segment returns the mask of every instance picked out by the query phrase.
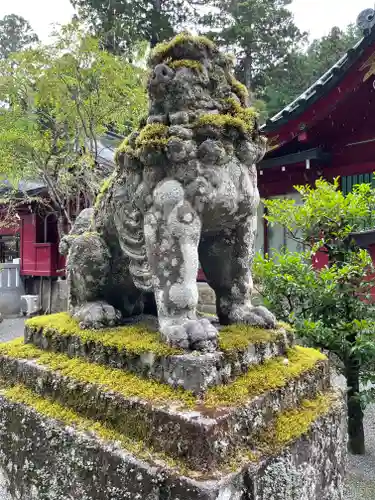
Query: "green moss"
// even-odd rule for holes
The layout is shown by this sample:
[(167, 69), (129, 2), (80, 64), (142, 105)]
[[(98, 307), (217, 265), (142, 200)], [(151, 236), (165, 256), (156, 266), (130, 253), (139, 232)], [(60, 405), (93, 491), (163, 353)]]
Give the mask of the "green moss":
[(183, 67), (189, 68), (197, 71), (198, 72), (203, 72), (204, 68), (203, 64), (200, 62), (195, 60), (189, 59), (184, 59), (182, 60), (174, 60), (170, 62), (168, 62), (168, 66), (175, 70), (176, 70)]
[[(94, 363), (90, 363), (78, 358), (70, 358), (65, 355), (44, 351), (28, 344), (23, 344), (22, 338), (11, 342), (0, 345), (0, 354), (20, 359), (35, 359), (38, 364), (59, 372), (63, 375), (80, 382), (96, 384), (106, 389), (113, 390), (127, 397), (136, 397), (159, 404), (178, 402), (181, 407), (192, 408), (199, 402), (189, 391), (173, 388), (158, 382), (141, 378), (138, 376), (119, 369), (114, 369)], [(314, 368), (318, 362), (327, 358), (316, 350), (298, 346), (288, 351), (288, 361), (287, 365), (284, 358), (275, 358), (261, 365), (251, 367), (246, 374), (240, 376), (233, 382), (227, 385), (210, 388), (201, 401), (204, 407), (211, 408), (237, 406), (267, 391), (284, 387), (287, 382)]]
[[(41, 396), (19, 384), (12, 387), (1, 386), (0, 393), (13, 402), (23, 404), (35, 410), (42, 415), (84, 432), (92, 433), (104, 441), (116, 443), (138, 458), (143, 460), (172, 468), (177, 472), (196, 479), (203, 479), (208, 474), (197, 471), (193, 471), (186, 467), (183, 460), (174, 459), (165, 453), (157, 451), (139, 439), (129, 437), (119, 432), (107, 424), (85, 417), (74, 411), (56, 402)], [(298, 409), (287, 411), (279, 415), (270, 426), (255, 439), (253, 449), (244, 448), (240, 450), (224, 464), (220, 468), (221, 475), (237, 471), (243, 466), (251, 462), (258, 462), (263, 456), (277, 453), (287, 445), (308, 432), (315, 421), (329, 412), (335, 400), (333, 393), (319, 395), (316, 399), (304, 401)]]
[(215, 49), (215, 44), (211, 40), (204, 36), (195, 36), (183, 33), (176, 36), (169, 41), (158, 44), (153, 50), (151, 54), (150, 61), (151, 65), (157, 64), (164, 60), (168, 58), (173, 50), (178, 46), (182, 46), (189, 43), (193, 45), (198, 48), (198, 50), (206, 49), (213, 50)]
[(280, 413), (268, 426), (252, 438), (252, 451), (247, 448), (238, 451), (231, 461), (231, 467), (233, 472), (237, 470), (250, 462), (258, 462), (266, 456), (274, 455), (281, 452), (287, 445), (295, 441), (308, 432), (315, 421), (319, 418), (327, 414), (332, 408), (336, 400), (334, 393), (330, 393), (319, 394), (314, 400), (304, 400), (298, 408)]
[(80, 329), (78, 320), (74, 319), (67, 313), (59, 313), (55, 314), (35, 317), (27, 320), (26, 325), (30, 328), (37, 330), (43, 329), (45, 334), (52, 336), (55, 334), (60, 335), (72, 336), (73, 335), (79, 337), (83, 343), (94, 342), (99, 342), (103, 345), (109, 347), (115, 347), (120, 350), (125, 350), (133, 355), (139, 355), (147, 352), (151, 352), (158, 356), (164, 356), (182, 353), (180, 350), (170, 347), (163, 342), (157, 332), (152, 332), (146, 325), (140, 324), (129, 326), (111, 328), (107, 328), (100, 330)]
[(129, 135), (121, 144), (117, 149), (115, 153), (115, 163), (118, 164), (119, 162), (119, 158), (121, 154), (126, 154), (135, 158), (137, 157), (136, 151), (130, 146), (129, 139)]
[(20, 359), (33, 359), (40, 365), (59, 372), (60, 374), (68, 377), (73, 380), (81, 382), (95, 384), (109, 390), (119, 393), (128, 398), (137, 397), (155, 403), (178, 403), (186, 407), (194, 406), (195, 402), (195, 398), (190, 392), (179, 389), (174, 389), (168, 385), (151, 380), (141, 378), (136, 375), (126, 371), (88, 362), (80, 358), (71, 358), (63, 354), (59, 354), (42, 350), (27, 344), (23, 344), (22, 339), (17, 339), (11, 342), (0, 345), (0, 354)]
[[(55, 332), (62, 335), (73, 335), (78, 337), (84, 342), (96, 341), (106, 346), (125, 350), (132, 354), (137, 355), (147, 352), (152, 352), (157, 355), (164, 356), (182, 353), (182, 351), (168, 346), (161, 340), (159, 334), (150, 330), (146, 325), (136, 325), (95, 330), (82, 330), (79, 326), (79, 322), (67, 313), (59, 313), (51, 315), (39, 316), (27, 320), (26, 325), (35, 330), (44, 329), (50, 336)], [(219, 334), (219, 343), (220, 349), (227, 353), (245, 350), (250, 344), (276, 341), (279, 337), (279, 332), (274, 330), (268, 330), (257, 328), (247, 325), (230, 325), (222, 329)]]
[(308, 431), (312, 423), (320, 416), (328, 412), (332, 404), (332, 394), (320, 394), (316, 399), (303, 401), (300, 408), (285, 412), (278, 416), (275, 423), (274, 433), (273, 433), (277, 443), (281, 445), (285, 444), (300, 436)]
[(231, 115), (240, 119), (247, 124), (248, 130), (253, 130), (255, 125), (256, 120), (258, 116), (258, 114), (254, 108), (244, 107), (240, 105), (236, 99), (232, 98), (228, 98), (224, 100), (224, 101), (227, 106), (227, 112)]
[(116, 172), (113, 172), (110, 177), (104, 180), (101, 186), (98, 194), (95, 201), (95, 209), (98, 209), (100, 206), (102, 201), (107, 193), (111, 187), (116, 177)]
[(243, 134), (250, 132), (252, 128), (251, 124), (247, 123), (242, 119), (236, 116), (233, 116), (229, 114), (207, 114), (200, 116), (198, 120), (194, 123), (194, 127), (213, 126), (222, 129), (224, 134), (229, 128), (234, 128), (238, 130)]
[(146, 142), (153, 139), (164, 138), (168, 137), (168, 132), (169, 128), (165, 125), (160, 123), (153, 123), (151, 124), (147, 124), (141, 131), (139, 135), (136, 140), (136, 145), (139, 146)]
[(308, 432), (314, 422), (320, 417), (328, 413), (331, 408), (335, 398), (332, 393), (325, 393), (312, 400), (306, 400), (302, 402), (299, 408), (284, 412), (278, 415), (272, 425), (258, 437), (259, 447), (263, 449), (266, 453), (276, 452), (281, 449), (286, 445)]
[(276, 358), (266, 362), (264, 364), (251, 367), (247, 373), (239, 377), (233, 382), (227, 385), (215, 387), (208, 390), (204, 399), (204, 403), (206, 407), (235, 406), (245, 403), (246, 401), (267, 391), (283, 387), (289, 381), (298, 377), (305, 372), (314, 368), (318, 362), (327, 358), (317, 350), (297, 346), (289, 350), (287, 355), (288, 361), (286, 364), (284, 358)]
[(248, 325), (231, 325), (221, 329), (219, 333), (219, 346), (222, 351), (229, 354), (233, 352), (243, 351), (251, 344), (256, 344), (277, 341), (280, 337), (280, 332), (273, 330), (269, 330), (258, 328)]
[(41, 356), (42, 351), (33, 345), (24, 343), (24, 337), (20, 337), (12, 341), (0, 344), (0, 354), (8, 356), (13, 358), (26, 359), (36, 359)]
[(230, 75), (229, 80), (233, 93), (235, 93), (239, 98), (242, 104), (245, 106), (249, 96), (249, 93), (245, 85), (244, 85), (240, 82), (232, 75)]
[(165, 125), (158, 123), (153, 123), (145, 126), (140, 133), (136, 140), (136, 147), (139, 148), (148, 146), (157, 149), (163, 149), (167, 144), (169, 139), (168, 136), (169, 127)]
[(140, 440), (133, 439), (128, 437), (109, 426), (95, 420), (84, 417), (72, 410), (58, 403), (38, 395), (21, 384), (8, 388), (4, 388), (0, 391), (5, 397), (14, 402), (23, 404), (32, 408), (44, 416), (54, 419), (66, 425), (72, 426), (81, 431), (93, 433), (103, 440), (118, 443), (131, 453), (135, 454), (138, 458), (150, 461), (160, 460), (170, 467), (177, 467), (177, 462), (170, 457), (163, 453), (155, 451)]

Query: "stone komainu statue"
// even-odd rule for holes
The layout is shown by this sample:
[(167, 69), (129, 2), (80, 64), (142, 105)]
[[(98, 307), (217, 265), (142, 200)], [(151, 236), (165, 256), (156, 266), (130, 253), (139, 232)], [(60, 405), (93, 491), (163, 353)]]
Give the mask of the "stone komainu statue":
[(69, 306), (71, 314), (80, 320), (81, 326), (97, 328), (114, 324), (123, 317), (140, 314), (150, 293), (154, 293), (161, 335), (170, 345), (199, 350), (211, 350), (216, 347), (217, 329), (206, 319), (197, 319), (196, 312), (198, 293), (196, 279), (200, 261), (209, 284), (215, 290), (220, 324), (245, 323), (270, 328), (275, 326), (275, 319), (268, 309), (251, 305), (252, 279), (251, 270), (257, 225), (256, 212), (259, 201), (256, 164), (265, 154), (265, 140), (258, 133), (255, 113), (248, 105), (248, 92), (232, 75), (232, 61), (205, 38), (179, 35), (170, 42), (158, 46), (151, 57), (152, 71), (148, 84), (150, 104), (147, 122), (125, 140), (117, 153), (117, 168), (100, 192), (94, 209), (87, 209), (80, 214), (71, 232), (61, 243), (61, 248), (68, 256)]

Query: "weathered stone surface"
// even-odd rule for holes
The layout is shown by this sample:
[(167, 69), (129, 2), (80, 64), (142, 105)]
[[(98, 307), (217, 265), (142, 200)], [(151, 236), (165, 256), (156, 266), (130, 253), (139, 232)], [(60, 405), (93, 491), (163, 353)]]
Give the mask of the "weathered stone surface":
[(275, 341), (250, 344), (248, 348), (228, 353), (218, 351), (211, 353), (191, 353), (161, 357), (151, 352), (138, 355), (110, 346), (103, 345), (98, 335), (98, 341), (84, 342), (78, 335), (62, 335), (57, 331), (30, 328), (26, 324), (25, 331), (25, 341), (43, 349), (64, 353), (70, 356), (79, 356), (90, 361), (122, 369), (169, 384), (174, 387), (180, 387), (198, 394), (204, 392), (207, 388), (229, 382), (242, 373), (246, 372), (250, 366), (261, 363), (273, 357), (285, 355), (288, 348), (294, 344), (293, 334), (281, 328), (275, 336)]
[(118, 165), (116, 171), (100, 192), (93, 213), (83, 212), (62, 244), (62, 250), (68, 254), (69, 312), (80, 321), (83, 328), (100, 328), (118, 322), (120, 318), (140, 314), (144, 306), (143, 292), (152, 292), (155, 298), (160, 332), (166, 343), (180, 348), (212, 352), (217, 349), (218, 330), (208, 320), (197, 317), (198, 293), (196, 280), (199, 261), (216, 296), (217, 314), (222, 325), (242, 323), (273, 329), (277, 323), (274, 317), (265, 307), (254, 307), (251, 300), (252, 282), (251, 265), (255, 251), (256, 215), (259, 197), (255, 164), (265, 155), (266, 143), (258, 130), (255, 111), (248, 107), (248, 92), (234, 77), (232, 63), (211, 43), (205, 43), (199, 38), (184, 35), (174, 39), (166, 51), (157, 49), (151, 60), (152, 69), (148, 84), (150, 107), (147, 121), (130, 135), (117, 153)]
[(214, 479), (193, 479), (167, 467), (160, 463), (147, 463), (136, 458), (114, 443), (104, 442), (91, 434), (83, 433), (42, 416), (27, 406), (13, 402), (0, 396), (0, 470), (6, 481), (10, 499), (16, 500), (186, 500), (343, 500), (343, 477), (346, 445), (345, 420), (342, 405), (336, 402), (327, 414), (317, 419), (308, 432), (273, 457), (264, 458), (261, 462), (245, 465), (228, 476), (224, 474)]
[(318, 393), (327, 391), (330, 386), (330, 377), (327, 360), (318, 362), (315, 368), (307, 370), (281, 387), (264, 393), (237, 407), (231, 408), (221, 407), (208, 409), (198, 400), (195, 408), (182, 409), (177, 400), (174, 405), (154, 404), (149, 401), (126, 397), (96, 384), (82, 382), (39, 365), (33, 361), (15, 359), (7, 356), (0, 356), (0, 377), (14, 383), (21, 383), (38, 394), (51, 398), (80, 412), (91, 418), (106, 422), (125, 435), (136, 437), (155, 449), (166, 452), (173, 457), (180, 459), (190, 468), (202, 471), (212, 471), (226, 463), (244, 446), (248, 446), (260, 430), (265, 428), (277, 414), (286, 410), (298, 407), (303, 400), (315, 398)]

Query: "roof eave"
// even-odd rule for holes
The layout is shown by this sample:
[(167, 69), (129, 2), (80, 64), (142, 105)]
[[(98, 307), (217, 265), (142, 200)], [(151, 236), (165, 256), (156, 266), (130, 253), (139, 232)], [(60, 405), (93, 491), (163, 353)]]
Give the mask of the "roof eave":
[(282, 126), (289, 121), (298, 117), (317, 101), (325, 95), (341, 81), (349, 69), (358, 61), (365, 51), (375, 40), (375, 27), (368, 31), (367, 35), (352, 48), (321, 77), (310, 87), (295, 100), (266, 122), (261, 128), (262, 132), (268, 134), (276, 131)]

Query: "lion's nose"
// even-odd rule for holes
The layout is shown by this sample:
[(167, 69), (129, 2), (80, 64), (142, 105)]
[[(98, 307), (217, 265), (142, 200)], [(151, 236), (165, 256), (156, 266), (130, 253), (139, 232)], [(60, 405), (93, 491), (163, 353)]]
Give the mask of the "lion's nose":
[(158, 64), (154, 69), (152, 77), (152, 83), (155, 84), (165, 83), (169, 81), (173, 78), (174, 74), (174, 71), (169, 67), (165, 64)]

